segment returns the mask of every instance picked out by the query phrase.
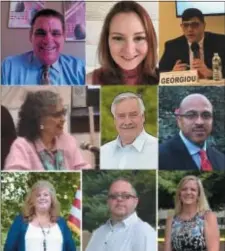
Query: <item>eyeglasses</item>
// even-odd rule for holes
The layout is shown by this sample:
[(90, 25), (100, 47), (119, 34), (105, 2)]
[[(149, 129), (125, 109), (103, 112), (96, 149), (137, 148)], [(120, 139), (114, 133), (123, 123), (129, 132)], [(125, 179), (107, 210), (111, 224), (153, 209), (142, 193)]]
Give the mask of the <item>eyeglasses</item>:
[(63, 108), (65, 109), (63, 109), (60, 111), (55, 112), (47, 114), (50, 116), (57, 117), (63, 116), (61, 115), (65, 116), (67, 112), (67, 109)]
[(124, 193), (122, 194), (110, 194), (108, 195), (108, 199), (117, 200), (120, 198), (124, 200), (129, 200), (131, 198), (136, 198), (136, 196), (129, 194)]
[(182, 22), (182, 24), (181, 24), (184, 29), (186, 29), (190, 26), (192, 29), (196, 29), (200, 26), (200, 22)]
[(204, 120), (208, 120), (212, 119), (213, 115), (211, 112), (206, 111), (202, 112), (193, 111), (189, 111), (183, 114), (176, 114), (176, 116), (179, 116), (184, 117), (189, 120), (195, 120), (199, 118), (199, 116)]

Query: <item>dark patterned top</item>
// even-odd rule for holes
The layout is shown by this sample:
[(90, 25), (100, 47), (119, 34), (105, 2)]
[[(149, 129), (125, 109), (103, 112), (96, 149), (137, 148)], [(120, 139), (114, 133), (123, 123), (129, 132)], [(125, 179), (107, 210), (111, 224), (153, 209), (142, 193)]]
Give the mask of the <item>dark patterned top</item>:
[(172, 223), (172, 231), (171, 235), (172, 245), (172, 251), (207, 251), (206, 247), (206, 243), (204, 233), (204, 224), (205, 216), (206, 212), (204, 213), (197, 213), (192, 219), (188, 220), (183, 220), (177, 216), (174, 217)]

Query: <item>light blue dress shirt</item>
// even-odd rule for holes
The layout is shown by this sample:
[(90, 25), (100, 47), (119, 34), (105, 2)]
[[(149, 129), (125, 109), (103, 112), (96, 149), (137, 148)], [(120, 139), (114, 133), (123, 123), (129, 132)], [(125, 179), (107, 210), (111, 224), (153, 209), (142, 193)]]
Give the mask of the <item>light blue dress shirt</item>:
[[(34, 54), (32, 50), (23, 54), (8, 57), (3, 61), (2, 65), (1, 84), (4, 85), (39, 85), (41, 81), (42, 69), (43, 64), (39, 60)], [(50, 68), (50, 81), (51, 85), (85, 85), (85, 69), (83, 61), (72, 56), (66, 55), (61, 54), (59, 58)]]
[(100, 156), (100, 169), (158, 169), (158, 139), (145, 132), (145, 130), (143, 130), (134, 141), (133, 143), (128, 145), (122, 146), (120, 138), (118, 135), (117, 139), (110, 142), (106, 144), (101, 147)]
[(206, 142), (204, 142), (204, 144), (203, 148), (201, 148), (192, 143), (192, 142), (185, 137), (181, 131), (180, 130), (179, 134), (189, 153), (196, 164), (198, 167), (200, 171), (201, 167), (201, 159), (199, 153), (200, 150), (205, 150), (206, 152)]
[(139, 218), (135, 212), (127, 218), (119, 222), (112, 226), (110, 219), (105, 224), (101, 226), (96, 230), (94, 232), (91, 238), (85, 251), (157, 251), (157, 243), (156, 232), (148, 223), (144, 222)]

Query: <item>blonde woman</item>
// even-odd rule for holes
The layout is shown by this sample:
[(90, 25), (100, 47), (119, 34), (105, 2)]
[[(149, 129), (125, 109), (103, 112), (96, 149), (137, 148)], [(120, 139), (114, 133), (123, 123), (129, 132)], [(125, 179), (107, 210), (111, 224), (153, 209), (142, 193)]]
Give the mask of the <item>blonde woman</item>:
[(204, 189), (200, 180), (200, 179), (194, 176), (185, 176), (180, 182), (177, 189), (175, 200), (175, 216), (167, 218), (166, 231), (165, 242), (165, 246), (164, 251), (219, 251), (219, 232), (218, 228), (216, 215), (210, 210), (205, 194)]
[(26, 198), (22, 214), (17, 216), (10, 228), (5, 245), (4, 251), (77, 251), (70, 231), (64, 219), (59, 216), (59, 203), (57, 199), (55, 190), (52, 184), (47, 181), (39, 181), (34, 184)]

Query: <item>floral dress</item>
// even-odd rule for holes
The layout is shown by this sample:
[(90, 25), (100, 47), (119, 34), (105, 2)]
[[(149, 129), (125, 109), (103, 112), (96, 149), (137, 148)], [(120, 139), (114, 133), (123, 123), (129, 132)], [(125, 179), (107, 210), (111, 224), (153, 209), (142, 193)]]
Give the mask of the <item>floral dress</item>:
[(177, 216), (174, 217), (172, 223), (172, 231), (171, 235), (172, 247), (172, 251), (207, 251), (205, 238), (204, 233), (204, 224), (205, 216), (206, 212), (202, 213), (197, 213), (192, 219), (188, 220), (183, 220)]

